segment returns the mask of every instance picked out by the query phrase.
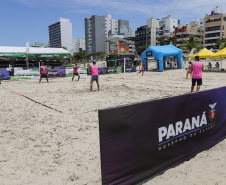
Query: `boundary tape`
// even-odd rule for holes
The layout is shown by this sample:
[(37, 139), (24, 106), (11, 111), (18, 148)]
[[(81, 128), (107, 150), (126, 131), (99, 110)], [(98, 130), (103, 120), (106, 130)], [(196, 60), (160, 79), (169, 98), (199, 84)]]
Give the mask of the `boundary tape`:
[(45, 107), (53, 110), (57, 112), (62, 113), (62, 111), (60, 111), (47, 105), (41, 103), (37, 101), (26, 96), (11, 90), (6, 88), (2, 86), (1, 87), (16, 94), (23, 97), (28, 99), (32, 101)]

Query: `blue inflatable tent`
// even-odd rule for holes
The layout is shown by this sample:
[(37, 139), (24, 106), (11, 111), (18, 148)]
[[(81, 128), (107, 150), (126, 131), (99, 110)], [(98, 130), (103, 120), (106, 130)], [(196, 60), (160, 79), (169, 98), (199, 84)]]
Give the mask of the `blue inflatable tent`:
[(142, 57), (142, 61), (144, 61), (145, 66), (145, 70), (148, 70), (148, 64), (147, 59), (149, 58), (153, 58), (154, 56), (158, 62), (158, 67), (159, 65), (158, 71), (163, 71), (165, 66), (166, 66), (166, 57), (168, 57), (172, 56), (177, 57), (177, 68), (183, 68), (183, 51), (180, 49), (172, 45), (167, 45), (165, 46), (151, 46), (146, 49), (141, 55)]

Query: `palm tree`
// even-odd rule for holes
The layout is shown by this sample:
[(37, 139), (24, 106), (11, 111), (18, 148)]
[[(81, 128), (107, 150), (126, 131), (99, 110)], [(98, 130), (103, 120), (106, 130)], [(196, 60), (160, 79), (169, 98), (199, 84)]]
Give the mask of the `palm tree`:
[(168, 45), (168, 42), (166, 38), (165, 37), (161, 37), (157, 39), (158, 43), (158, 45), (163, 46), (164, 45)]
[(221, 43), (220, 49), (222, 49), (226, 47), (226, 40), (222, 45)]
[(167, 40), (168, 44), (176, 45), (177, 43), (177, 38), (175, 37), (169, 37)]
[(200, 44), (197, 37), (196, 37), (192, 35), (189, 37), (189, 40), (182, 40), (183, 44), (184, 43), (183, 47), (185, 48), (183, 49), (186, 49), (190, 51), (194, 48), (200, 48)]
[[(215, 49), (221, 49), (225, 47), (224, 44), (225, 46), (226, 39), (222, 37), (216, 41), (214, 46), (215, 46), (214, 50)], [(219, 46), (220, 47), (218, 47), (218, 46)], [(217, 47), (216, 47), (216, 46), (217, 46)]]
[(137, 51), (137, 54), (141, 55), (147, 48), (146, 45), (142, 45), (141, 47), (140, 45)]

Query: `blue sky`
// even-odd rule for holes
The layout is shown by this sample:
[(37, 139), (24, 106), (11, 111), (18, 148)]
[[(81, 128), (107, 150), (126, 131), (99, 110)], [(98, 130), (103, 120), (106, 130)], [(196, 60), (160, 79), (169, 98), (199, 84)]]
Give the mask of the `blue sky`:
[(36, 42), (43, 42), (48, 43), (48, 26), (54, 23), (58, 22), (59, 17), (70, 19), (73, 27), (73, 38), (84, 37), (84, 18), (93, 15), (103, 15), (108, 13), (112, 14), (114, 19), (122, 19), (129, 20), (130, 26), (134, 29), (146, 24), (146, 20), (149, 18), (161, 19), (161, 18), (171, 14), (173, 18), (181, 20), (182, 25), (191, 22), (189, 21), (198, 20), (206, 15), (210, 13), (211, 9), (217, 5), (221, 7), (222, 12), (226, 13), (226, 0), (214, 0), (216, 1), (208, 0), (203, 1), (201, 0), (172, 0), (168, 1), (164, 0), (106, 0), (0, 0), (0, 5), (1, 9), (0, 14), (0, 20), (1, 24), (0, 29), (0, 46), (25, 46), (28, 40), (32, 45)]

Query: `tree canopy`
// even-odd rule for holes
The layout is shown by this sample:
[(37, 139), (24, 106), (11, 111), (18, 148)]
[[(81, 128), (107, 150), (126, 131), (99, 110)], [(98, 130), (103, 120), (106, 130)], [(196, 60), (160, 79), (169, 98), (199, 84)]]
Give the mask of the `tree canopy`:
[(165, 45), (170, 45), (168, 44), (176, 45), (174, 44), (178, 42), (177, 41), (176, 37), (161, 37), (157, 39), (158, 43), (158, 45), (162, 46)]
[(84, 52), (77, 52), (79, 53), (75, 53), (72, 58), (74, 60), (83, 60), (87, 59), (88, 55)]
[(74, 60), (83, 60), (81, 61), (85, 60), (89, 60), (91, 57), (92, 56), (97, 56), (102, 60), (105, 58), (106, 54), (105, 52), (100, 52), (87, 54), (84, 52), (77, 52), (79, 53), (75, 53), (72, 58)]
[(200, 48), (200, 44), (197, 37), (196, 37), (192, 35), (189, 37), (189, 40), (182, 40), (184, 44), (183, 45), (184, 49), (186, 49), (190, 51), (194, 48)]
[(67, 50), (67, 47), (63, 46), (62, 48), (66, 50)]
[(139, 47), (137, 51), (137, 54), (141, 55), (147, 48), (146, 45), (143, 45)]

